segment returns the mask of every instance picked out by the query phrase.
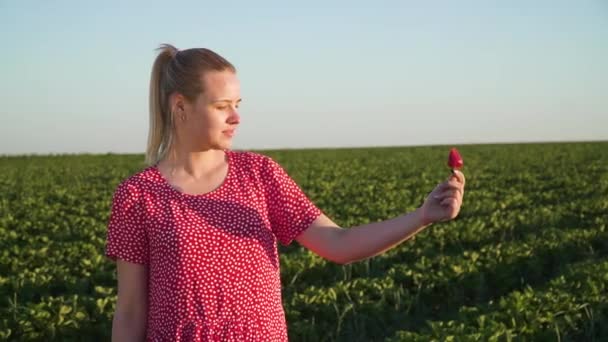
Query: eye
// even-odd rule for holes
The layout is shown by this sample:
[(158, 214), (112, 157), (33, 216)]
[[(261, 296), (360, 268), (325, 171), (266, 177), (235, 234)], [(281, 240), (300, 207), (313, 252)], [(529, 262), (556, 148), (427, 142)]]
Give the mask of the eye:
[(219, 110), (224, 110), (228, 108), (228, 106), (219, 106), (215, 108)]

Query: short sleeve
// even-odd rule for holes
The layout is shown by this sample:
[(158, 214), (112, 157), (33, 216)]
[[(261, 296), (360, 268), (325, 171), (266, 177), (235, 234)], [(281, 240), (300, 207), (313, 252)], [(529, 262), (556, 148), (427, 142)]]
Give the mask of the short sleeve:
[(144, 213), (139, 190), (133, 184), (129, 184), (122, 182), (116, 189), (113, 196), (110, 216), (107, 228), (107, 234), (105, 255), (112, 260), (121, 259), (130, 262), (140, 264), (148, 264), (148, 241), (144, 221)]
[(286, 246), (290, 244), (300, 233), (307, 229), (314, 220), (323, 213), (306, 195), (303, 191), (279, 164), (270, 157), (265, 156), (264, 165), (262, 172), (262, 179), (264, 183), (264, 190), (268, 213), (269, 220), (273, 231), (280, 243)]

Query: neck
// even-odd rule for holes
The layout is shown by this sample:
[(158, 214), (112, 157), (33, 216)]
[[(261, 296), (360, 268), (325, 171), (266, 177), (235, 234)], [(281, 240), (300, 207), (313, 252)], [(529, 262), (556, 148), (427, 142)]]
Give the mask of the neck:
[(186, 174), (190, 177), (197, 179), (203, 177), (219, 167), (225, 162), (225, 152), (221, 149), (209, 149), (193, 151), (176, 146), (175, 148), (170, 150), (166, 158), (159, 163), (166, 167), (171, 174)]

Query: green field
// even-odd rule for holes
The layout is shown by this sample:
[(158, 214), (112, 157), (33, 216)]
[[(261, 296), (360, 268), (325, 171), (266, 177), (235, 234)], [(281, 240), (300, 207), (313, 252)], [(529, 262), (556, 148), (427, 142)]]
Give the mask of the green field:
[[(608, 142), (585, 143), (489, 145), (457, 145), (464, 159), (467, 184), (462, 211), (456, 220), (431, 226), (410, 240), (375, 258), (343, 266), (326, 261), (296, 244), (280, 248), (283, 295), (290, 341), (608, 341)], [(115, 264), (103, 256), (111, 197), (117, 183), (142, 168), (143, 155), (80, 155), (58, 156), (0, 157), (0, 340), (81, 341), (109, 340), (116, 296)], [(419, 207), (427, 193), (450, 174), (446, 164), (449, 146), (318, 150), (256, 151), (276, 159), (322, 210), (343, 228), (392, 218)]]

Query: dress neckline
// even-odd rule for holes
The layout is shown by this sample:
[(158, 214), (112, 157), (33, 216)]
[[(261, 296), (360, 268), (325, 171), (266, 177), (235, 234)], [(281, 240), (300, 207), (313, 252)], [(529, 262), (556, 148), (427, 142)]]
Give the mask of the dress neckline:
[(200, 198), (215, 195), (223, 191), (228, 185), (229, 180), (232, 178), (233, 169), (233, 165), (234, 161), (229, 149), (223, 150), (228, 165), (228, 169), (227, 173), (222, 182), (219, 186), (212, 190), (208, 192), (199, 194), (190, 194), (180, 191), (170, 184), (168, 180), (163, 176), (158, 167), (158, 163), (151, 166), (154, 173), (161, 181), (164, 186), (170, 189), (171, 192), (179, 196), (189, 198)]

